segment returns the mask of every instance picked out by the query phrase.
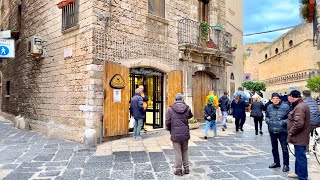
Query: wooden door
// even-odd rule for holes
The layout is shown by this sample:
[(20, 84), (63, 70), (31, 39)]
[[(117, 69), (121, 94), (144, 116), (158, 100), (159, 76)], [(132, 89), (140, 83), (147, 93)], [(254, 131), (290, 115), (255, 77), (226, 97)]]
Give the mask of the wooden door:
[(232, 96), (235, 92), (235, 83), (234, 82), (230, 82), (230, 91), (229, 96), (232, 97)]
[[(129, 120), (129, 98), (130, 94), (129, 81), (129, 68), (120, 65), (112, 62), (106, 61), (104, 65), (104, 79), (103, 77), (104, 85), (104, 91), (105, 95), (104, 104), (104, 116), (103, 122), (104, 132), (103, 136), (108, 137), (120, 135), (124, 135), (128, 134), (129, 124), (128, 126)], [(111, 87), (110, 82), (116, 74), (119, 74), (122, 78), (124, 82), (125, 87), (121, 89), (121, 98), (120, 102), (115, 101), (114, 92), (116, 89)]]
[(194, 114), (194, 118), (198, 119), (199, 120), (204, 120), (204, 107), (206, 103), (205, 101), (207, 96), (211, 90), (214, 90), (214, 81), (213, 77), (209, 74), (205, 72), (196, 72), (193, 78), (193, 100)]
[(178, 93), (183, 93), (183, 72), (181, 71), (172, 71), (168, 73), (168, 81), (167, 85), (168, 89), (167, 93), (168, 97), (167, 102), (168, 107), (172, 105), (175, 101), (175, 95)]

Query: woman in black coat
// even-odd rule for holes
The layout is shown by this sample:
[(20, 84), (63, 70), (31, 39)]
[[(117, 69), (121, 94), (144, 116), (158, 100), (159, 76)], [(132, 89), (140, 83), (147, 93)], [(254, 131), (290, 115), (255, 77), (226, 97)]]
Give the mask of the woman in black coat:
[(251, 112), (249, 116), (254, 118), (255, 130), (255, 134), (258, 135), (258, 125), (259, 123), (260, 132), (261, 136), (263, 134), (262, 129), (263, 114), (262, 110), (263, 111), (265, 107), (264, 106), (262, 102), (261, 101), (260, 97), (258, 97), (254, 99), (253, 102), (250, 107)]
[(245, 108), (249, 106), (249, 104), (242, 99), (240, 94), (236, 96), (236, 97), (232, 102), (231, 106), (233, 110), (233, 116), (235, 119), (235, 124), (237, 133), (239, 130), (243, 131), (243, 126), (245, 122), (246, 118)]

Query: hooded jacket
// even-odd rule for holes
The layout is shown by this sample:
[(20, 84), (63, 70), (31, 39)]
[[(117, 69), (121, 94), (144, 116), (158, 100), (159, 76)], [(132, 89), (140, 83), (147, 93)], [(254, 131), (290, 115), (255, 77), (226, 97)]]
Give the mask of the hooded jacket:
[(223, 95), (219, 100), (219, 104), (221, 111), (228, 111), (230, 108), (230, 102), (227, 96), (225, 95)]
[(184, 103), (186, 102), (180, 101), (176, 101), (171, 107), (170, 106), (166, 115), (166, 129), (170, 132), (171, 136), (171, 140), (174, 142), (179, 142), (188, 141), (190, 138), (189, 126), (188, 119), (192, 118), (194, 116), (193, 115), (189, 106)]
[[(209, 103), (205, 106), (204, 111), (204, 119), (209, 121), (216, 120), (216, 112), (215, 105), (211, 103)], [(210, 116), (210, 119), (208, 119), (208, 116)]]
[(287, 132), (287, 129), (288, 115), (290, 111), (290, 107), (288, 104), (280, 102), (278, 105), (271, 104), (267, 106), (266, 112), (266, 116), (265, 120), (268, 125), (268, 128), (269, 132), (276, 133)]
[(311, 98), (310, 97), (306, 97), (303, 101), (304, 102), (309, 106), (310, 110), (310, 125), (313, 126), (319, 126), (320, 124), (320, 114), (317, 102)]
[(206, 101), (205, 101), (207, 105), (208, 103), (210, 98), (212, 97), (213, 98), (213, 102), (216, 107), (217, 110), (219, 106), (219, 104), (217, 96), (214, 95), (214, 94), (210, 94), (206, 96)]
[(132, 98), (130, 104), (130, 112), (132, 116), (133, 116), (135, 120), (144, 119), (145, 117), (145, 111), (143, 105), (143, 98), (139, 95), (141, 94), (135, 94)]

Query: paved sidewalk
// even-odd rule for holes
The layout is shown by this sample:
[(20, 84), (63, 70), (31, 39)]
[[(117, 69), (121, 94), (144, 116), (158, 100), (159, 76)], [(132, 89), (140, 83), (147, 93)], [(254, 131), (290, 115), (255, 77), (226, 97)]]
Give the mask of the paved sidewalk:
[[(33, 132), (14, 129), (12, 123), (6, 121), (0, 117), (0, 179), (55, 179), (59, 180), (64, 179), (68, 180), (77, 179), (155, 179), (163, 180), (170, 179), (235, 179), (247, 180), (254, 179), (287, 179), (287, 173), (283, 173), (280, 169), (269, 169), (268, 165), (272, 163), (271, 146), (266, 127), (264, 127), (264, 135), (255, 136), (251, 121), (248, 117), (247, 123), (244, 128), (245, 132), (235, 133), (232, 123), (227, 131), (223, 132), (219, 129), (218, 131), (219, 137), (215, 138), (210, 137), (207, 141), (203, 139), (203, 128), (191, 131), (191, 136), (189, 152), (191, 173), (181, 178), (172, 176), (174, 161), (174, 155), (170, 138), (169, 133), (165, 131), (143, 134), (143, 140), (135, 141), (130, 137), (101, 144), (96, 150), (87, 150), (83, 149), (81, 144), (63, 140), (46, 138), (41, 134)], [(309, 167), (310, 180), (317, 180), (320, 173), (320, 167), (315, 160), (314, 156), (311, 156)], [(294, 170), (294, 157), (290, 156), (290, 168)]]

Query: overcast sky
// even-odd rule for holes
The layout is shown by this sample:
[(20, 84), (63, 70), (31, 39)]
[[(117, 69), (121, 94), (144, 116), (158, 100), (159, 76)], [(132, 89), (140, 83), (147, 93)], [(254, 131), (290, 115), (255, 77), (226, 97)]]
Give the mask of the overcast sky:
[[(243, 17), (244, 27), (244, 34), (252, 33), (271, 30), (291, 26), (296, 25), (302, 22), (299, 13), (299, 0), (280, 0), (282, 1), (276, 0), (243, 0), (244, 6), (243, 13), (244, 19)], [(266, 34), (249, 36), (250, 37), (244, 37), (244, 43), (257, 42), (265, 41), (270, 42), (274, 40), (289, 30), (285, 30)]]

